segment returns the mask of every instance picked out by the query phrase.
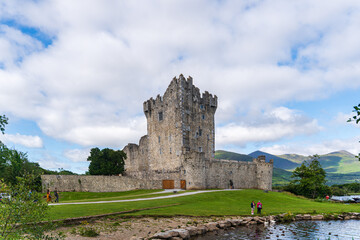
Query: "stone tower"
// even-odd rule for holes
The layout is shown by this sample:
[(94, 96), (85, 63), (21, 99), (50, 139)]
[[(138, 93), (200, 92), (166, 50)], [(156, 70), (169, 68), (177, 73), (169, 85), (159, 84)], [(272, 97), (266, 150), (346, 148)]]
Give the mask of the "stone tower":
[(148, 147), (148, 157), (149, 170), (173, 170), (178, 169), (183, 165), (184, 154), (191, 152), (199, 152), (203, 153), (205, 158), (210, 159), (214, 159), (215, 144), (214, 121), (214, 117), (217, 106), (217, 97), (212, 95), (207, 92), (201, 94), (198, 88), (194, 86), (191, 76), (186, 79), (181, 74), (178, 78), (174, 78), (171, 82), (163, 96), (158, 95), (155, 99), (151, 98), (143, 103), (143, 108), (147, 119)]

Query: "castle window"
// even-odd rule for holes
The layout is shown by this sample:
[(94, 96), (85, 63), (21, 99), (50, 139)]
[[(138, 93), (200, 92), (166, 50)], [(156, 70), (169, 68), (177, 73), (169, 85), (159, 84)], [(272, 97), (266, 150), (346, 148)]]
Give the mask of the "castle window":
[(170, 155), (172, 152), (172, 148), (170, 148)]
[(211, 139), (209, 138), (209, 134), (207, 134), (207, 140)]
[(158, 120), (161, 121), (163, 120), (163, 112), (159, 112), (158, 115)]
[(202, 152), (202, 147), (199, 147), (199, 152)]
[(162, 153), (162, 149), (160, 147), (159, 152), (161, 155)]
[(202, 114), (202, 118), (204, 121), (205, 118), (205, 114)]
[(200, 129), (200, 126), (198, 132), (199, 136), (202, 136), (202, 129)]
[(161, 137), (159, 135), (158, 137), (158, 143), (162, 142), (161, 141)]
[(172, 139), (171, 133), (169, 136), (169, 141), (173, 140)]
[(204, 109), (204, 105), (202, 103), (200, 106), (200, 109)]

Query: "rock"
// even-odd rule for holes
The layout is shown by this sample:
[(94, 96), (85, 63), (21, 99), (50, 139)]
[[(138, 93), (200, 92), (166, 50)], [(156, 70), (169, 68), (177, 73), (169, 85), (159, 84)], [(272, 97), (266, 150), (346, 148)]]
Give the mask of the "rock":
[(194, 236), (197, 235), (198, 231), (197, 227), (191, 226), (184, 228), (189, 232), (190, 236)]
[(154, 234), (152, 238), (167, 239), (171, 238), (172, 237), (178, 237), (179, 235), (179, 233), (172, 230), (170, 230), (168, 231), (156, 233), (155, 236)]
[(297, 214), (295, 217), (295, 219), (299, 221), (299, 220), (303, 220), (303, 216), (301, 214)]
[(218, 223), (214, 222), (209, 222), (211, 223), (208, 223), (205, 225), (208, 231), (213, 231), (218, 230)]
[(348, 220), (352, 218), (349, 216), (344, 216), (343, 220), (344, 218), (344, 220)]
[(240, 225), (241, 220), (236, 219), (233, 219), (229, 220), (232, 226), (235, 226), (233, 227)]
[(324, 219), (323, 215), (315, 215), (310, 217), (312, 218), (310, 219), (315, 220), (323, 220)]
[(311, 215), (309, 214), (304, 214), (303, 216), (303, 220), (311, 220)]
[(180, 237), (173, 237), (169, 239), (173, 240), (182, 240), (182, 238)]
[(219, 223), (219, 227), (222, 229), (226, 229), (230, 227), (231, 227), (231, 225), (230, 221), (223, 220), (225, 221), (220, 221)]
[(190, 234), (188, 230), (184, 229), (176, 229), (171, 231), (178, 232), (178, 236), (183, 239), (188, 239), (190, 238)]
[(204, 226), (198, 226), (197, 229), (197, 235), (201, 235), (206, 233), (207, 232), (207, 228)]

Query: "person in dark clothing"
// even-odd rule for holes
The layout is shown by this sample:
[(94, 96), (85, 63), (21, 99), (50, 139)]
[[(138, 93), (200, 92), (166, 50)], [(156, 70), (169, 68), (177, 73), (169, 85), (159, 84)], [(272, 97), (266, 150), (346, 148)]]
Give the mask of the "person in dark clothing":
[(253, 200), (251, 203), (251, 215), (254, 215), (254, 212), (256, 204)]
[(260, 214), (261, 214), (262, 206), (262, 204), (259, 199), (259, 202), (257, 204), (257, 211), (258, 209), (257, 213)]
[(55, 199), (55, 203), (58, 203), (59, 201), (59, 195), (57, 189), (58, 188), (55, 188), (54, 193)]

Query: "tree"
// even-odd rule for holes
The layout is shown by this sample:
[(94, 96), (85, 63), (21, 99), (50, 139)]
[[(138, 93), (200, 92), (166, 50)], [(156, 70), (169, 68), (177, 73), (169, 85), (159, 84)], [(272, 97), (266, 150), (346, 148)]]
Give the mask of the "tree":
[(41, 201), (41, 194), (34, 191), (28, 183), (33, 181), (34, 175), (28, 174), (22, 177), (18, 177), (17, 184), (15, 185), (10, 184), (10, 185), (3, 183), (5, 182), (0, 181), (0, 188), (2, 192), (6, 192), (10, 198), (3, 198), (3, 202), (0, 206), (0, 239), (59, 239), (58, 236), (47, 236), (46, 232), (52, 228), (52, 224), (43, 222), (41, 221), (47, 220), (48, 205), (43, 201)]
[(1, 116), (0, 114), (0, 130), (3, 135), (5, 130), (5, 125), (8, 124), (8, 118), (4, 115)]
[[(348, 119), (348, 122), (352, 122), (355, 121), (357, 125), (358, 123), (359, 125), (360, 119), (360, 104), (357, 104), (359, 105), (352, 107), (354, 108), (353, 112), (355, 112), (355, 115), (353, 117)], [(359, 160), (360, 162), (360, 154), (359, 152), (358, 156), (356, 156)]]
[(326, 179), (325, 181), (326, 173), (321, 166), (318, 155), (310, 156), (311, 160), (303, 162), (301, 166), (296, 168), (293, 173), (292, 178), (295, 178), (290, 183), (285, 189), (298, 195), (302, 195), (310, 198), (314, 198), (325, 195), (330, 193), (330, 188), (324, 184), (326, 183)]
[(87, 161), (90, 161), (89, 169), (88, 173), (91, 175), (116, 175), (120, 174), (124, 172), (124, 159), (126, 159), (126, 153), (120, 150), (114, 150), (107, 148), (101, 150), (98, 148), (92, 148), (90, 152), (90, 156), (87, 159)]

